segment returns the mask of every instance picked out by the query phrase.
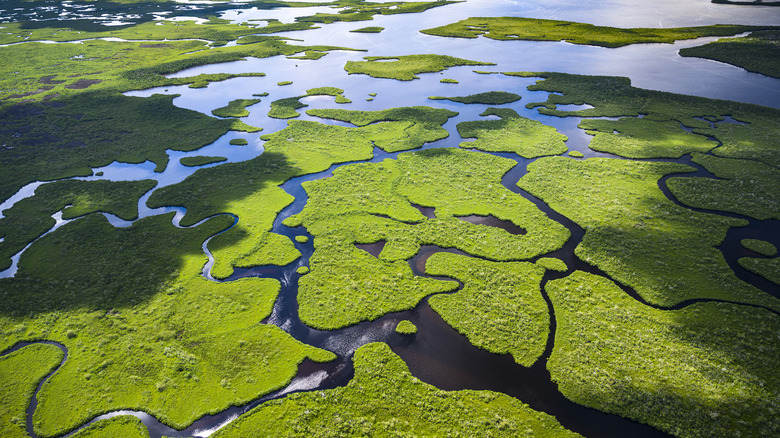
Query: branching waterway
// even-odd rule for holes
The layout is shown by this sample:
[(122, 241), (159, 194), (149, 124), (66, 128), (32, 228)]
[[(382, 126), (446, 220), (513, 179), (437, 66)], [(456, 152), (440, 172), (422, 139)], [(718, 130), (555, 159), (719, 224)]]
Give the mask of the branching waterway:
[[(304, 95), (307, 88), (330, 86), (343, 87), (354, 102), (347, 109), (375, 110), (400, 106), (429, 105), (459, 112), (443, 126), (451, 136), (425, 145), (422, 149), (459, 147), (458, 122), (489, 119), (480, 115), (488, 106), (428, 100), (429, 95), (465, 95), (494, 90), (511, 90), (523, 96), (522, 102), (504, 105), (521, 115), (551, 125), (567, 136), (568, 150), (583, 152), (584, 158), (617, 156), (587, 149), (591, 137), (578, 127), (581, 118), (544, 116), (524, 104), (546, 100), (549, 94), (526, 90), (537, 78), (512, 78), (500, 75), (475, 75), (470, 68), (456, 68), (407, 83), (370, 79), (363, 75), (345, 76), (343, 63), (370, 55), (401, 55), (421, 50), (499, 63), (493, 71), (567, 71), (590, 74), (625, 74), (643, 87), (777, 106), (780, 99), (778, 80), (745, 73), (733, 67), (687, 58), (669, 60), (677, 50), (713, 40), (703, 39), (670, 45), (640, 46), (616, 50), (558, 43), (522, 43), (510, 47), (504, 42), (480, 39), (478, 43), (421, 36), (398, 16), (378, 17), (370, 24), (397, 29), (372, 40), (345, 31), (366, 24), (338, 23), (318, 30), (283, 34), (310, 44), (317, 40), (347, 47), (366, 48), (369, 53), (333, 52), (320, 61), (296, 60), (279, 57), (205, 66), (178, 73), (179, 77), (210, 73), (266, 72), (265, 78), (238, 78), (197, 90), (180, 86), (126, 93), (144, 97), (155, 93), (180, 94), (173, 104), (208, 114), (232, 100), (268, 90), (271, 95), (252, 107), (246, 123), (265, 128), (264, 134), (285, 128), (286, 121), (267, 118), (272, 100)], [(271, 231), (290, 238), (301, 256), (289, 265), (236, 268), (226, 282), (248, 277), (272, 278), (281, 282), (281, 290), (266, 324), (276, 325), (301, 342), (337, 353), (337, 359), (327, 363), (303, 362), (290, 385), (242, 406), (234, 406), (214, 415), (206, 415), (182, 431), (171, 428), (145, 412), (121, 410), (98, 416), (65, 436), (69, 436), (98, 420), (128, 414), (142, 419), (152, 437), (204, 437), (265, 402), (296, 392), (327, 389), (345, 385), (353, 378), (352, 355), (361, 346), (378, 341), (388, 343), (418, 379), (445, 390), (478, 389), (504, 393), (556, 418), (564, 427), (588, 437), (658, 437), (667, 435), (647, 425), (573, 403), (561, 394), (546, 367), (555, 343), (556, 323), (555, 310), (545, 290), (547, 282), (581, 270), (613, 280), (627, 295), (655, 309), (677, 310), (696, 303), (720, 300), (689, 299), (669, 308), (650, 304), (633, 289), (575, 255), (586, 230), (516, 185), (533, 161), (508, 152), (491, 154), (518, 162), (501, 180), (503, 187), (535, 204), (546, 216), (567, 228), (572, 235), (561, 248), (539, 257), (554, 257), (566, 262), (566, 272), (546, 271), (539, 289), (548, 307), (550, 328), (543, 355), (530, 367), (519, 366), (510, 355), (493, 354), (473, 346), (465, 336), (448, 325), (423, 299), (416, 307), (337, 330), (316, 330), (304, 324), (298, 316), (298, 267), (308, 267), (316, 239), (303, 227), (289, 228), (282, 221), (301, 212), (309, 200), (302, 183), (330, 177), (337, 168), (361, 162), (375, 163), (396, 159), (401, 152), (387, 153), (376, 147), (370, 160), (336, 164), (324, 171), (292, 178), (280, 186), (295, 199), (277, 215)], [(93, 176), (73, 179), (122, 181), (155, 180), (158, 185), (138, 200), (138, 219), (175, 212), (173, 223), (176, 227), (187, 211), (177, 206), (150, 208), (145, 204), (154, 191), (183, 181), (198, 170), (223, 163), (188, 168), (180, 163), (181, 158), (203, 155), (225, 157), (230, 164), (253, 159), (264, 152), (260, 134), (230, 132), (209, 146), (190, 152), (167, 151), (171, 161), (162, 173), (150, 162), (135, 165), (118, 163), (94, 169)], [(665, 175), (657, 186), (675, 205), (695, 211), (747, 220), (748, 226), (732, 228), (718, 248), (739, 279), (779, 298), (778, 286), (738, 265), (738, 258), (757, 255), (741, 245), (742, 238), (760, 238), (780, 247), (780, 221), (758, 220), (737, 214), (689, 207), (681, 203), (665, 185), (671, 177), (717, 178), (686, 155), (679, 159), (646, 160), (682, 163), (695, 168), (695, 172)], [(285, 21), (320, 10), (249, 10), (243, 15), (219, 6), (202, 7), (229, 20), (278, 19)], [(453, 16), (467, 16), (487, 4), (479, 1), (425, 12), (416, 27), (423, 28), (449, 23)], [(435, 253), (448, 252), (474, 257), (459, 250), (423, 245), (408, 264), (416, 276), (452, 280), (425, 274), (425, 261)], [(60, 11), (37, 8), (30, 13), (35, 20), (70, 17), (82, 18), (91, 11), (66, 2)], [(561, 18), (554, 9), (531, 9), (532, 2), (520, 2), (510, 7), (502, 2), (489, 10)], [(460, 219), (482, 226), (498, 227), (514, 234), (524, 234), (524, 229), (491, 216), (473, 216)], [(0, 212), (29, 197), (46, 181), (30, 183), (0, 205)], [(102, 13), (106, 22), (153, 19), (162, 13), (151, 9), (139, 15)], [(27, 410), (27, 432), (35, 438), (32, 422), (39, 390), (59, 367), (42, 379)], [(337, 108), (331, 97), (307, 97), (300, 100), (312, 108)], [(589, 12), (593, 22), (610, 25), (616, 19), (604, 8)], [(203, 276), (210, 280), (214, 259), (208, 244), (215, 235), (204, 240), (202, 247), (209, 260), (203, 268)], [(419, 327), (415, 336), (396, 334), (395, 326), (405, 319)], [(12, 267), (0, 273), (0, 278), (15, 276), (19, 259), (37, 238), (12, 258)], [(134, 223), (106, 213), (102, 213), (114, 227), (128, 227)], [(377, 258), (384, 242), (357, 246)], [(62, 210), (52, 216), (57, 224), (38, 239), (73, 220), (62, 220)], [(0, 10), (0, 19), (20, 19), (22, 11)], [(683, 66), (675, 77), (658, 73), (671, 64)], [(669, 3), (667, 20), (678, 20), (678, 5)], [(342, 125), (346, 123), (318, 119), (302, 113), (300, 119)], [(435, 218), (435, 209), (416, 206), (427, 218)], [(456, 88), (439, 82), (442, 76), (461, 82)], [(757, 16), (747, 13), (737, 19), (755, 24)], [(64, 350), (63, 366), (69, 355), (65, 345), (43, 340)], [(3, 356), (31, 344), (25, 341), (4, 352)], [(245, 138), (250, 145), (237, 147), (228, 142)], [(294, 85), (280, 88), (272, 85), (289, 79)], [(184, 11), (178, 7), (161, 15), (174, 16)], [(641, 14), (631, 14), (633, 23), (643, 23)], [(224, 211), (233, 218), (232, 228), (243, 218)], [(701, 24), (702, 18), (688, 16), (689, 21)], [(721, 17), (704, 17), (708, 23)], [(190, 226), (197, 227), (214, 216)], [(294, 239), (305, 235), (305, 242)]]

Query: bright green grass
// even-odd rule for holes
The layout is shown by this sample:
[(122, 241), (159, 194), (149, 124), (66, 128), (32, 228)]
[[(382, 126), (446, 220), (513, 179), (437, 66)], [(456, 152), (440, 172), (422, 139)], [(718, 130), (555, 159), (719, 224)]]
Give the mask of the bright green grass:
[(349, 32), (358, 33), (379, 33), (381, 32), (386, 28), (382, 27), (373, 26), (369, 27), (366, 27), (358, 29), (352, 30)]
[(672, 43), (677, 40), (692, 39), (708, 36), (730, 36), (753, 30), (774, 29), (774, 27), (767, 27), (732, 25), (720, 25), (680, 28), (621, 28), (597, 26), (591, 24), (566, 21), (516, 17), (472, 17), (458, 22), (435, 28), (422, 30), (425, 34), (448, 37), (473, 38), (480, 36), (498, 40), (565, 41), (574, 44), (591, 45), (607, 47), (617, 47), (640, 43)]
[(769, 76), (780, 78), (780, 38), (780, 34), (776, 31), (763, 31), (753, 32), (746, 37), (722, 39), (701, 46), (681, 49), (680, 56), (707, 58), (727, 63), (755, 72)]
[(402, 320), (397, 324), (395, 331), (400, 334), (408, 335), (412, 335), (417, 333), (418, 329), (411, 321), (407, 320)]
[(616, 121), (600, 119), (585, 119), (578, 126), (595, 137), (589, 143), (590, 149), (601, 152), (605, 152), (628, 158), (679, 158), (686, 154), (693, 152), (705, 153), (718, 146), (716, 142), (709, 140), (703, 136), (690, 133), (683, 130), (678, 121), (660, 121), (636, 118), (622, 118)]
[(133, 438), (149, 438), (148, 428), (137, 418), (133, 416), (118, 416), (93, 423), (71, 436), (74, 438), (106, 438), (110, 437)]
[(427, 107), (405, 107), (376, 111), (356, 111), (337, 109), (318, 109), (308, 110), (307, 114), (316, 117), (344, 121), (360, 127), (370, 127), (376, 134), (373, 140), (376, 146), (388, 152), (394, 152), (422, 147), (427, 142), (432, 142), (448, 137), (449, 133), (442, 126), (448, 119), (457, 115), (458, 113), (443, 109), (438, 109)]
[(26, 412), (38, 383), (42, 379), (61, 363), (64, 353), (57, 347), (52, 345), (34, 344), (23, 348), (13, 353), (0, 357), (0, 391), (3, 395), (0, 399), (0, 434), (5, 438), (24, 438), (28, 437), (26, 426)]
[(424, 73), (440, 72), (451, 67), (460, 66), (493, 65), (495, 64), (467, 60), (449, 56), (439, 55), (406, 55), (408, 56), (388, 57), (374, 56), (364, 57), (365, 61), (348, 61), (344, 68), (350, 74), (365, 74), (375, 78), (387, 78), (406, 81), (420, 78), (416, 74)]
[(291, 81), (282, 81), (277, 83), (278, 86), (284, 86), (291, 85), (294, 83)]
[[(528, 108), (539, 108), (539, 112), (546, 115), (585, 117), (613, 117), (646, 115), (644, 119), (664, 121), (674, 120), (693, 128), (695, 133), (715, 137), (724, 145), (713, 150), (714, 155), (722, 157), (748, 159), (762, 162), (776, 167), (780, 166), (780, 154), (776, 153), (780, 145), (780, 138), (776, 134), (780, 129), (780, 110), (761, 106), (736, 102), (703, 98), (637, 88), (632, 87), (628, 78), (601, 76), (588, 76), (559, 73), (538, 73), (521, 72), (505, 74), (512, 76), (544, 78), (533, 85), (528, 90), (552, 92), (546, 102), (526, 104)], [(713, 129), (708, 122), (698, 119), (705, 117), (715, 121), (722, 121), (725, 115), (749, 124), (717, 123)], [(572, 111), (559, 111), (556, 106), (589, 104), (595, 108)]]
[(303, 243), (307, 243), (309, 240), (308, 236), (300, 235), (295, 237), (296, 242)]
[[(310, 199), (302, 212), (285, 220), (287, 226), (304, 225), (314, 237), (315, 251), (311, 259), (311, 272), (299, 285), (299, 315), (306, 324), (321, 329), (344, 327), (365, 320), (373, 320), (387, 313), (412, 308), (426, 295), (455, 290), (456, 283), (415, 277), (405, 260), (414, 256), (422, 245), (437, 245), (461, 250), (479, 257), (500, 261), (529, 259), (559, 248), (570, 235), (566, 229), (548, 218), (530, 202), (506, 189), (500, 183), (502, 176), (515, 165), (515, 161), (485, 154), (449, 149), (433, 149), (416, 153), (401, 154), (397, 160), (344, 166), (334, 171), (334, 177), (303, 183)], [(513, 235), (499, 228), (470, 224), (454, 216), (491, 215), (512, 222), (527, 229), (526, 235)], [(388, 241), (378, 259), (355, 247), (356, 243), (371, 243)], [(436, 219), (426, 219), (411, 203), (436, 208)]]
[(322, 391), (292, 394), (286, 398), (265, 403), (217, 432), (214, 438), (229, 438), (250, 436), (259, 431), (278, 437), (346, 436), (426, 436), (459, 437), (487, 436), (494, 437), (576, 437), (580, 436), (563, 428), (552, 416), (533, 410), (515, 398), (488, 391), (442, 391), (413, 377), (405, 363), (384, 344), (369, 344), (359, 348), (354, 355), (355, 377), (345, 387)]
[(216, 109), (212, 111), (212, 114), (219, 117), (232, 117), (239, 118), (249, 116), (249, 111), (245, 108), (260, 102), (260, 99), (235, 99), (237, 100), (230, 101), (227, 106)]
[(277, 186), (295, 176), (322, 171), (336, 163), (369, 159), (373, 153), (373, 144), (384, 149), (400, 150), (420, 147), (425, 142), (448, 135), (440, 125), (456, 113), (428, 108), (400, 108), (381, 113), (367, 113), (345, 112), (350, 116), (361, 115), (374, 122), (375, 116), (404, 115), (403, 122), (376, 123), (358, 128), (348, 128), (305, 121), (290, 121), (288, 128), (266, 136), (265, 151), (261, 156), (243, 163), (228, 164), (200, 170), (180, 184), (169, 186), (155, 192), (147, 203), (151, 206), (182, 205), (188, 209), (182, 223), (189, 226), (215, 213), (229, 212), (239, 216), (239, 223), (230, 230), (212, 239), (209, 247), (215, 257), (212, 275), (217, 278), (226, 278), (232, 274), (234, 267), (248, 267), (267, 264), (285, 265), (298, 258), (300, 254), (289, 238), (270, 232), (276, 215), (292, 201), (292, 197)]
[(308, 106), (300, 102), (300, 99), (304, 96), (299, 96), (297, 97), (284, 98), (272, 102), (268, 113), (268, 117), (280, 119), (287, 119), (299, 117), (301, 115), (296, 110)]
[(299, 17), (295, 20), (299, 22), (308, 22), (329, 24), (335, 22), (351, 22), (358, 21), (373, 20), (373, 16), (379, 14), (384, 15), (388, 15), (423, 12), (431, 8), (448, 5), (457, 2), (451, 1), (436, 0), (427, 2), (381, 2), (369, 3), (357, 2), (350, 0), (335, 1), (332, 4), (345, 7), (337, 13), (317, 13), (313, 16)]
[(489, 152), (512, 152), (525, 158), (534, 158), (549, 155), (558, 155), (566, 152), (567, 148), (565, 144), (566, 136), (560, 133), (554, 128), (536, 121), (519, 116), (514, 110), (506, 108), (489, 108), (480, 116), (487, 116), (494, 115), (502, 118), (498, 120), (470, 121), (460, 123), (456, 126), (462, 138), (476, 138), (475, 141), (462, 142), (459, 146), (463, 148), (476, 149)]
[(752, 258), (746, 257), (738, 259), (738, 264), (744, 268), (767, 279), (775, 284), (780, 285), (780, 257), (770, 258)]
[(565, 272), (569, 269), (565, 262), (557, 258), (548, 257), (544, 257), (536, 260), (536, 265), (537, 265), (547, 270), (562, 272)]
[(184, 157), (180, 159), (180, 163), (185, 166), (190, 167), (194, 167), (203, 166), (209, 164), (217, 163), (227, 161), (227, 158), (218, 156), (193, 156), (191, 157)]
[(550, 321), (547, 305), (540, 293), (540, 284), (545, 268), (526, 262), (493, 262), (447, 253), (433, 254), (426, 264), (426, 273), (430, 275), (452, 277), (464, 283), (464, 289), (452, 294), (432, 296), (429, 300), (430, 306), (451, 326), (467, 337), (473, 345), (496, 354), (511, 354), (516, 362), (524, 366), (531, 366), (543, 353), (547, 341)]
[(276, 280), (252, 278), (223, 284), (207, 281), (200, 272), (207, 259), (201, 249), (202, 241), (230, 225), (230, 217), (218, 217), (192, 229), (177, 229), (171, 224), (172, 214), (141, 219), (129, 228), (114, 228), (101, 216), (90, 216), (66, 225), (41, 239), (22, 256), (16, 278), (0, 280), (0, 328), (3, 348), (23, 340), (50, 339), (66, 345), (70, 355), (61, 369), (43, 386), (33, 420), (38, 436), (60, 435), (99, 414), (120, 409), (144, 410), (169, 425), (181, 429), (207, 413), (217, 413), (232, 405), (242, 404), (288, 384), (306, 357), (319, 362), (333, 359), (332, 353), (301, 344), (277, 327), (260, 324), (270, 313), (280, 287)]
[(780, 169), (757, 161), (725, 158), (702, 154), (693, 154), (693, 161), (703, 166), (720, 179), (702, 178), (670, 178), (667, 182), (667, 186), (675, 197), (684, 204), (700, 208), (738, 213), (761, 220), (770, 219), (780, 219)]
[(579, 271), (563, 279), (550, 281), (546, 288), (554, 307), (557, 324), (554, 348), (547, 366), (553, 380), (564, 395), (574, 402), (603, 411), (617, 414), (652, 426), (679, 437), (751, 436), (775, 436), (780, 430), (780, 378), (777, 373), (780, 362), (780, 345), (775, 340), (780, 328), (780, 317), (763, 309), (724, 303), (697, 303), (680, 310), (666, 311), (653, 309), (634, 300), (605, 278)]
[(520, 187), (543, 200), (550, 207), (574, 221), (585, 229), (585, 236), (574, 252), (583, 260), (599, 267), (618, 281), (632, 287), (648, 302), (670, 307), (687, 299), (708, 298), (763, 305), (773, 309), (780, 309), (778, 300), (737, 278), (729, 267), (718, 247), (730, 227), (747, 225), (744, 220), (696, 212), (676, 205), (662, 193), (656, 182), (665, 174), (693, 171), (689, 166), (673, 163), (659, 163), (600, 158), (577, 160), (565, 157), (551, 157), (538, 160), (528, 166), (529, 173), (518, 181)]
[(0, 220), (0, 237), (5, 238), (0, 244), (0, 271), (11, 266), (11, 257), (55, 225), (56, 221), (50, 216), (61, 210), (63, 219), (71, 219), (98, 211), (113, 214), (125, 220), (134, 220), (139, 216), (137, 207), (139, 198), (156, 185), (156, 181), (146, 180), (130, 182), (88, 181), (69, 180), (45, 184), (37, 188), (34, 196), (21, 200), (2, 214), (6, 215)]
[(301, 54), (293, 56), (287, 56), (287, 59), (314, 60), (317, 60), (327, 55), (328, 52), (322, 51), (308, 50)]
[(460, 82), (454, 79), (445, 78), (440, 80), (440, 83), (449, 84), (457, 84)]
[(309, 273), (310, 271), (311, 270), (307, 267), (305, 266), (301, 266), (297, 268), (296, 271), (299, 275), (305, 275)]
[(428, 98), (432, 100), (446, 100), (459, 103), (472, 104), (501, 105), (518, 101), (521, 99), (521, 96), (513, 93), (501, 91), (492, 91), (466, 96), (453, 97), (433, 96)]
[(578, 151), (569, 151), (568, 155), (575, 158), (583, 158), (584, 156), (584, 154), (582, 152)]
[(740, 242), (742, 246), (761, 255), (771, 257), (777, 255), (778, 252), (776, 247), (770, 243), (762, 240), (754, 239), (744, 239)]

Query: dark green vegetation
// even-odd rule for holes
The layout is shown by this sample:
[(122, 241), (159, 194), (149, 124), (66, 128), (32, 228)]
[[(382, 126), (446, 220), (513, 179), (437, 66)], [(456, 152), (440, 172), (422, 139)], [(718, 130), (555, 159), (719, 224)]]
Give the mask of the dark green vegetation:
[(99, 421), (79, 431), (71, 437), (76, 438), (103, 438), (110, 437), (133, 438), (148, 438), (149, 434), (145, 425), (138, 418), (131, 416), (118, 416), (108, 419)]
[(237, 99), (228, 103), (228, 105), (224, 107), (218, 108), (212, 111), (212, 114), (219, 117), (234, 117), (239, 118), (249, 116), (249, 111), (245, 108), (260, 102), (260, 99)]
[(739, 265), (748, 270), (761, 276), (778, 285), (780, 285), (780, 257), (770, 258), (750, 258), (746, 257), (738, 259)]
[[(538, 107), (541, 114), (560, 116), (595, 117), (644, 116), (642, 120), (622, 119), (615, 121), (583, 121), (581, 126), (607, 131), (596, 135), (593, 146), (616, 154), (633, 157), (649, 157), (678, 156), (682, 153), (692, 152), (694, 162), (698, 163), (721, 179), (695, 178), (670, 178), (668, 186), (676, 198), (687, 205), (708, 209), (734, 212), (761, 219), (778, 218), (778, 175), (780, 139), (780, 110), (735, 102), (709, 99), (634, 88), (627, 78), (573, 75), (561, 73), (507, 73), (513, 76), (544, 78), (528, 89), (552, 92), (546, 102), (526, 104), (530, 108)], [(710, 150), (711, 155), (694, 152), (707, 150), (713, 143), (674, 129), (678, 123), (691, 128), (694, 134), (712, 137), (723, 144)], [(594, 108), (571, 111), (558, 110), (557, 105), (589, 105)], [(739, 123), (727, 122), (725, 116), (730, 116)]]
[(244, 146), (248, 144), (248, 140), (241, 138), (236, 138), (230, 140), (229, 144), (234, 145), (240, 146)]
[(366, 2), (363, 0), (342, 0), (331, 3), (346, 8), (334, 14), (317, 13), (312, 16), (295, 18), (297, 22), (321, 23), (328, 24), (335, 22), (348, 22), (372, 20), (374, 15), (388, 15), (423, 12), (429, 9), (454, 3), (456, 1), (442, 0), (438, 0), (427, 2)]
[(491, 65), (495, 64), (467, 60), (449, 56), (439, 55), (406, 55), (408, 56), (388, 57), (374, 56), (364, 57), (365, 61), (348, 61), (345, 66), (345, 70), (350, 74), (365, 74), (375, 78), (387, 78), (406, 81), (420, 78), (416, 75), (422, 73), (440, 72), (451, 67), (460, 66)]
[(400, 334), (408, 335), (412, 335), (417, 333), (417, 328), (411, 321), (407, 320), (402, 320), (397, 324), (395, 331)]
[(229, 212), (239, 217), (238, 225), (211, 240), (210, 248), (216, 259), (211, 275), (217, 278), (227, 278), (233, 273), (233, 267), (247, 267), (270, 264), (285, 265), (298, 258), (300, 254), (289, 238), (270, 232), (275, 216), (292, 201), (292, 197), (278, 186), (292, 177), (322, 171), (336, 163), (370, 159), (374, 145), (385, 150), (401, 150), (421, 147), (425, 142), (443, 138), (449, 134), (440, 126), (456, 114), (450, 111), (421, 107), (372, 112), (329, 110), (332, 114), (360, 122), (360, 128), (348, 128), (305, 121), (290, 121), (286, 129), (263, 137), (265, 152), (257, 158), (241, 163), (233, 163), (200, 170), (180, 184), (163, 188), (155, 192), (149, 200), (149, 206), (182, 205), (188, 210), (181, 224), (191, 225), (213, 214)]
[(358, 29), (356, 29), (349, 32), (358, 33), (380, 33), (386, 28), (382, 27), (366, 27)]
[[(287, 226), (303, 225), (314, 237), (315, 251), (310, 260), (311, 272), (299, 284), (299, 315), (303, 322), (318, 329), (330, 329), (347, 326), (365, 320), (373, 320), (389, 312), (413, 308), (424, 296), (456, 289), (456, 283), (414, 276), (406, 260), (418, 253), (422, 245), (436, 245), (446, 248), (455, 248), (478, 257), (497, 261), (526, 260), (559, 248), (570, 235), (566, 229), (548, 218), (530, 202), (500, 185), (501, 177), (516, 164), (513, 160), (456, 149), (432, 149), (415, 153), (402, 154), (395, 160), (345, 166), (335, 170), (334, 177), (303, 183), (310, 199), (302, 212), (285, 220)], [(455, 216), (491, 215), (523, 227), (527, 234), (513, 235), (499, 228), (472, 224)], [(353, 245), (387, 241), (378, 259)], [(503, 290), (493, 293), (499, 304), (485, 304), (483, 315), (499, 311)], [(436, 219), (426, 219), (412, 204), (436, 208)], [(470, 290), (454, 296), (456, 300), (475, 301)], [(464, 331), (469, 331), (473, 323), (463, 320)], [(461, 318), (456, 313), (451, 319)]]
[[(102, 413), (119, 409), (143, 410), (175, 427), (184, 427), (205, 413), (221, 411), (229, 406), (244, 403), (288, 384), (304, 357), (323, 362), (335, 357), (330, 353), (300, 343), (276, 327), (259, 323), (270, 314), (280, 286), (276, 280), (252, 278), (223, 284), (208, 281), (200, 275), (206, 258), (200, 247), (204, 239), (229, 226), (232, 219), (221, 215), (193, 229), (177, 229), (171, 224), (172, 214), (141, 219), (128, 228), (114, 228), (101, 216), (93, 215), (66, 225), (41, 239), (22, 256), (16, 278), (0, 280), (0, 328), (3, 333), (0, 350), (22, 340), (53, 339), (68, 347), (69, 357), (60, 370), (43, 386), (33, 420), (37, 435), (47, 437), (61, 434)], [(73, 388), (78, 388), (78, 397), (73, 397)]]
[(697, 47), (680, 49), (680, 56), (707, 58), (731, 64), (753, 72), (759, 73), (769, 76), (780, 78), (780, 34), (777, 30), (753, 32), (746, 37), (723, 39)]
[(778, 252), (776, 247), (770, 243), (762, 240), (752, 239), (744, 239), (740, 242), (745, 248), (762, 255), (771, 257), (777, 255)]
[(531, 366), (543, 353), (547, 340), (550, 321), (547, 305), (540, 293), (540, 283), (546, 268), (526, 262), (494, 262), (446, 253), (439, 253), (431, 257), (426, 264), (426, 274), (455, 278), (465, 284), (463, 290), (450, 294), (430, 297), (429, 304), (448, 324), (466, 336), (473, 345), (498, 354), (511, 354), (516, 362), (524, 366)]
[(480, 116), (500, 116), (501, 120), (470, 121), (458, 123), (457, 128), (462, 138), (475, 138), (475, 141), (468, 141), (460, 143), (460, 147), (477, 149), (489, 152), (512, 152), (526, 158), (534, 158), (549, 155), (558, 155), (566, 152), (567, 148), (565, 144), (566, 136), (560, 133), (554, 128), (537, 121), (521, 117), (514, 110), (507, 108), (489, 108)]
[(780, 328), (780, 316), (762, 309), (724, 303), (697, 303), (679, 310), (668, 311), (653, 309), (634, 300), (607, 279), (579, 271), (566, 278), (549, 282), (546, 288), (554, 307), (557, 323), (554, 348), (547, 366), (560, 391), (571, 400), (589, 407), (618, 414), (653, 426), (679, 437), (748, 436), (775, 436), (779, 432), (777, 418), (780, 408), (778, 364), (780, 345), (775, 340)]
[(467, 96), (453, 97), (433, 96), (428, 99), (435, 100), (446, 100), (459, 103), (472, 104), (501, 105), (518, 101), (521, 99), (521, 96), (513, 93), (501, 91), (491, 91)]
[(582, 152), (578, 151), (570, 151), (568, 155), (575, 158), (583, 158), (584, 156), (584, 154)]
[(660, 121), (630, 117), (620, 119), (616, 121), (601, 119), (585, 119), (578, 126), (594, 136), (589, 145), (590, 149), (630, 158), (679, 158), (684, 155), (694, 152), (705, 153), (718, 146), (716, 142), (712, 141), (701, 135), (692, 134), (681, 129), (679, 122), (671, 120), (667, 121)]
[(718, 178), (669, 178), (667, 185), (674, 196), (684, 204), (700, 208), (738, 213), (761, 220), (768, 219), (780, 219), (780, 169), (757, 161), (716, 157), (718, 156), (693, 153), (693, 161), (701, 165)]
[(585, 236), (574, 252), (583, 260), (597, 266), (618, 281), (633, 288), (648, 302), (664, 306), (672, 306), (686, 300), (698, 298), (709, 298), (762, 305), (774, 309), (780, 309), (778, 300), (737, 278), (717, 248), (730, 227), (747, 225), (745, 221), (712, 214), (694, 212), (676, 205), (663, 195), (656, 182), (666, 174), (693, 171), (691, 167), (682, 164), (645, 162), (599, 158), (576, 160), (564, 156), (539, 159), (527, 167), (529, 172), (517, 185), (541, 199), (552, 208), (586, 229)]
[(139, 198), (156, 185), (156, 181), (146, 180), (133, 182), (87, 181), (70, 180), (45, 184), (37, 188), (34, 196), (21, 200), (3, 213), (6, 217), (0, 218), (0, 237), (5, 238), (0, 244), (0, 271), (11, 266), (11, 257), (41, 235), (53, 227), (56, 222), (52, 215), (62, 210), (62, 219), (70, 219), (96, 212), (111, 213), (125, 220), (134, 220), (139, 216), (137, 207)]
[(227, 158), (223, 157), (215, 156), (194, 156), (190, 157), (184, 157), (180, 159), (180, 163), (185, 166), (192, 167), (196, 167), (216, 163), (227, 161)]
[(354, 356), (355, 376), (346, 387), (323, 391), (293, 394), (283, 399), (266, 403), (217, 432), (214, 438), (227, 438), (251, 436), (258, 431), (282, 437), (343, 436), (431, 436), (472, 437), (477, 430), (481, 436), (498, 437), (576, 437), (580, 436), (565, 429), (551, 416), (533, 410), (521, 402), (508, 396), (487, 391), (443, 391), (422, 382), (411, 375), (405, 363), (384, 344), (369, 344), (358, 349)]
[(575, 44), (616, 47), (640, 43), (672, 43), (677, 40), (692, 39), (708, 36), (731, 36), (750, 31), (758, 30), (777, 29), (776, 27), (743, 26), (739, 25), (719, 25), (683, 28), (632, 28), (626, 29), (611, 27), (596, 26), (591, 24), (565, 21), (515, 17), (472, 17), (452, 24), (420, 31), (426, 34), (446, 37), (475, 38), (482, 36), (497, 40), (565, 41)]
[(28, 437), (26, 429), (26, 412), (38, 383), (55, 368), (59, 366), (64, 355), (62, 351), (54, 345), (34, 344), (20, 349), (10, 354), (0, 357), (0, 391), (3, 395), (0, 399), (0, 433), (5, 438), (24, 438)]

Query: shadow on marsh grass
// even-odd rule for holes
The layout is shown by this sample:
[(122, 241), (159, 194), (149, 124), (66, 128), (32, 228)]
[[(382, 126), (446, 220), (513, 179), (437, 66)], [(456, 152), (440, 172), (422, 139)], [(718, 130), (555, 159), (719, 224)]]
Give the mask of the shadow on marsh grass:
[[(90, 215), (68, 224), (39, 240), (24, 253), (20, 261), (17, 277), (9, 279), (0, 279), (0, 314), (19, 316), (77, 309), (111, 309), (138, 305), (174, 285), (179, 275), (198, 276), (206, 259), (201, 246), (207, 238), (232, 226), (233, 218), (227, 215), (217, 216), (193, 228), (176, 228), (171, 222), (173, 213), (141, 219), (128, 228), (115, 228), (101, 215)], [(216, 202), (207, 204), (214, 214), (226, 212), (228, 204), (276, 181), (279, 174), (292, 174), (297, 170), (288, 164), (285, 155), (270, 152), (237, 166), (254, 175), (251, 180), (242, 177), (242, 173), (229, 164), (200, 170), (183, 183), (193, 180), (200, 182), (210, 179), (215, 171), (239, 184), (218, 184), (216, 188), (204, 183), (199, 189), (217, 192)], [(196, 261), (187, 263), (194, 256)]]

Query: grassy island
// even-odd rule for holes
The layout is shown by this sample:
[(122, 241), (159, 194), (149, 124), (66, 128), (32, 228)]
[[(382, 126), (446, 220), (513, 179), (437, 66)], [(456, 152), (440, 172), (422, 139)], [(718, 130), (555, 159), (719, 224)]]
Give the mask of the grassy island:
[(487, 436), (506, 437), (577, 437), (581, 436), (563, 428), (553, 417), (533, 410), (523, 403), (508, 396), (487, 391), (442, 391), (413, 377), (405, 364), (386, 344), (369, 344), (358, 349), (354, 356), (355, 376), (346, 387), (308, 393), (293, 394), (283, 399), (264, 404), (217, 432), (214, 438), (227, 438), (242, 437), (260, 430), (275, 436), (292, 437), (322, 436), (335, 433), (339, 435), (389, 436), (402, 429), (415, 436), (430, 435), (460, 437), (470, 437), (478, 430)]
[(344, 68), (350, 74), (365, 74), (375, 78), (386, 78), (407, 81), (420, 78), (416, 74), (425, 73), (440, 72), (454, 66), (472, 66), (495, 65), (493, 64), (467, 60), (449, 56), (439, 55), (406, 55), (408, 56), (388, 57), (372, 56), (364, 57), (365, 61), (348, 61)]
[(777, 29), (776, 27), (743, 26), (739, 25), (720, 25), (680, 28), (621, 28), (598, 26), (590, 24), (567, 21), (514, 17), (472, 17), (452, 24), (420, 31), (426, 34), (445, 37), (474, 38), (481, 36), (497, 40), (565, 41), (574, 44), (593, 45), (607, 47), (619, 47), (632, 44), (645, 43), (672, 43), (677, 40), (692, 39), (708, 36), (730, 36), (754, 30)]

